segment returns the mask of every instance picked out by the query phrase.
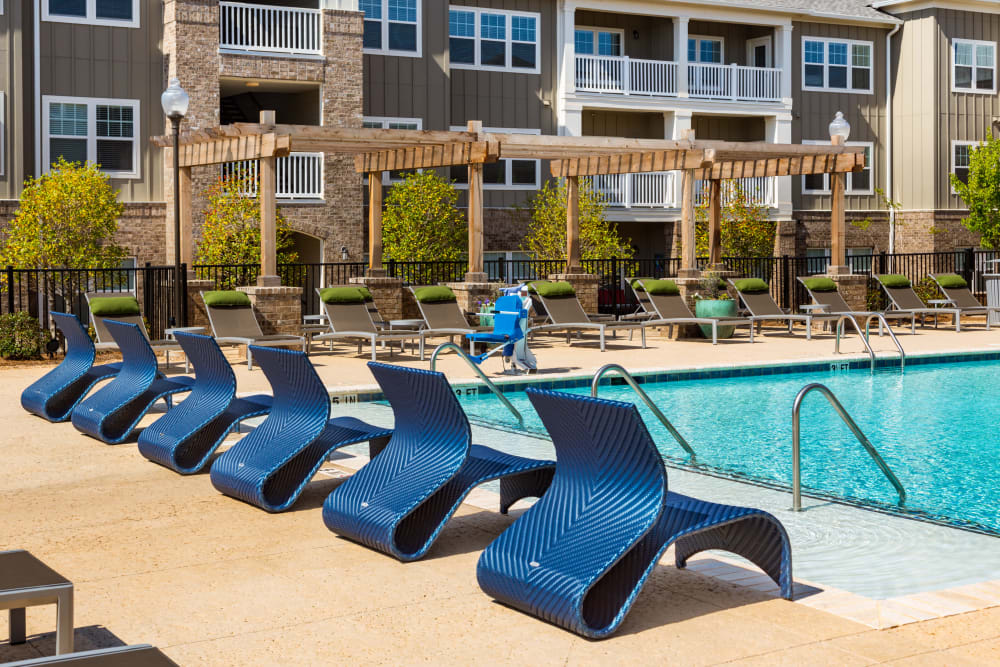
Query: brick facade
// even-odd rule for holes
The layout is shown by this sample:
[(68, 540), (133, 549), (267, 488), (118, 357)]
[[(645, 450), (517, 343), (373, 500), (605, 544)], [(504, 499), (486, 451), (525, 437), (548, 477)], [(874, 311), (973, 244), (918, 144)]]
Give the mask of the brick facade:
[(286, 286), (280, 287), (264, 287), (251, 286), (235, 288), (249, 296), (264, 335), (283, 334), (289, 334), (300, 335), (302, 328), (302, 288)]
[[(960, 222), (967, 212), (962, 210), (904, 211), (897, 213), (895, 235), (895, 253), (946, 252), (979, 246), (979, 235), (969, 231)], [(875, 253), (888, 252), (889, 224), (887, 214), (883, 211), (847, 211), (846, 247), (872, 248)], [(787, 254), (804, 255), (807, 248), (829, 248), (830, 213), (825, 211), (798, 211), (793, 215), (796, 219), (796, 239), (794, 251)], [(871, 221), (866, 229), (857, 224), (866, 220)], [(791, 246), (784, 242), (783, 249)]]
[(513, 251), (520, 250), (527, 234), (530, 220), (530, 211), (526, 209), (514, 209), (488, 208), (484, 211), (484, 251)]

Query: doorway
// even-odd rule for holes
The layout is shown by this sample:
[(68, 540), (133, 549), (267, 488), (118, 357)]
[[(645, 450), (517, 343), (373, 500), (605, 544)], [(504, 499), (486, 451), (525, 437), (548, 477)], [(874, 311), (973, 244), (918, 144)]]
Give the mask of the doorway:
[(761, 37), (747, 40), (747, 65), (754, 67), (772, 67), (771, 48), (771, 40), (770, 36)]

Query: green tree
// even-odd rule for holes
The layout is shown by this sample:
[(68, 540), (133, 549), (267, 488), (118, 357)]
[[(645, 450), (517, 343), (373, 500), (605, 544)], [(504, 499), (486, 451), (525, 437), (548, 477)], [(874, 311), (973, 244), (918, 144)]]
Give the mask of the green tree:
[(25, 183), (18, 208), (0, 248), (0, 263), (18, 268), (112, 268), (120, 266), (127, 252), (112, 241), (124, 208), (110, 184), (108, 177), (94, 164), (68, 163), (61, 157), (48, 173), (36, 179), (29, 178)]
[[(260, 230), (261, 210), (259, 196), (247, 194), (254, 191), (254, 185), (245, 173), (240, 172), (218, 179), (205, 193), (208, 202), (204, 215), (201, 240), (197, 246), (197, 263), (222, 265), (259, 264), (260, 260), (261, 234)], [(298, 262), (288, 223), (279, 211), (276, 218), (277, 260), (279, 264)], [(226, 269), (217, 279), (219, 289), (226, 289), (239, 285), (252, 283), (256, 277), (249, 272)]]
[(432, 170), (420, 172), (408, 172), (404, 180), (391, 186), (385, 200), (382, 219), (383, 250), (384, 258), (400, 261), (456, 261), (464, 259), (467, 254), (467, 222), (456, 206), (459, 194), (453, 184)]
[[(722, 256), (763, 258), (773, 256), (776, 222), (768, 219), (767, 207), (755, 203), (738, 181), (723, 181), (723, 201), (720, 224), (721, 248)], [(709, 251), (708, 224), (708, 200), (707, 191), (703, 203), (696, 208), (696, 249), (699, 256), (707, 256)]]
[[(529, 203), (530, 220), (526, 237), (520, 247), (537, 259), (554, 260), (565, 260), (567, 248), (566, 229), (567, 205), (567, 187), (565, 182), (555, 183), (549, 180)], [(579, 189), (580, 248), (581, 260), (620, 258), (631, 258), (633, 254), (630, 239), (621, 237), (615, 224), (606, 220), (606, 203), (603, 195), (594, 190), (588, 179), (581, 179)]]
[(961, 220), (966, 228), (981, 235), (980, 243), (983, 248), (994, 249), (1000, 247), (1000, 139), (992, 137), (970, 152), (967, 183), (951, 173), (951, 185), (969, 208), (969, 216)]

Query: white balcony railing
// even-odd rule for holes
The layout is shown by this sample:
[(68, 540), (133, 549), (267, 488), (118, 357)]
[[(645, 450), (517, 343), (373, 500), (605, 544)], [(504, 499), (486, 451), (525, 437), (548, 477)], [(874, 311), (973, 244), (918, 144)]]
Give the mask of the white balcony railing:
[[(677, 62), (633, 59), (626, 56), (608, 56), (576, 55), (576, 91), (583, 92), (622, 95), (676, 96), (681, 92), (678, 80), (678, 67)], [(688, 93), (689, 97), (746, 101), (780, 101), (782, 69), (710, 64), (693, 63), (688, 65)]]
[(270, 6), (231, 2), (220, 2), (220, 48), (241, 51), (315, 55), (322, 55), (322, 12), (316, 9)]
[[(324, 178), (323, 153), (293, 153), (288, 156), (276, 159), (276, 198), (286, 200), (309, 200), (322, 199), (324, 195)], [(256, 196), (259, 182), (258, 160), (226, 163), (222, 165), (222, 173), (224, 177), (239, 174), (245, 179), (246, 186), (243, 191), (244, 196)]]
[(672, 208), (676, 206), (674, 180), (675, 176), (673, 172), (651, 172), (653, 173), (601, 175), (593, 177), (593, 189), (604, 196), (608, 206), (619, 208)]
[[(735, 189), (734, 184), (738, 184), (745, 194), (750, 203), (771, 208), (776, 206), (775, 189), (775, 177), (757, 177), (722, 181), (722, 205), (729, 205), (735, 197)], [(705, 205), (705, 200), (708, 192), (707, 181), (697, 181), (695, 185), (695, 197), (696, 205)]]

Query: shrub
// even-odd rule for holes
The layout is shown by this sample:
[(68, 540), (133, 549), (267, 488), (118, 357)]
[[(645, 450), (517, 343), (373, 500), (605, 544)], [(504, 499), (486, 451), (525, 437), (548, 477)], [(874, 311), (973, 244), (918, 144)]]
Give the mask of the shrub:
[(385, 200), (382, 221), (383, 247), (384, 258), (399, 261), (458, 261), (464, 258), (467, 252), (467, 224), (464, 216), (456, 207), (459, 193), (452, 183), (431, 170), (420, 172), (408, 172), (404, 180), (391, 186)]
[(1000, 138), (991, 137), (972, 150), (970, 146), (969, 166), (967, 183), (963, 183), (954, 173), (950, 176), (952, 187), (963, 200), (969, 211), (969, 215), (961, 221), (968, 230), (981, 234), (981, 247), (988, 249), (1000, 248)]
[(26, 312), (20, 311), (0, 316), (0, 356), (6, 359), (35, 359), (40, 358), (44, 347), (50, 338), (49, 333), (42, 329), (37, 319)]
[[(737, 181), (723, 181), (723, 194), (728, 194), (728, 202), (721, 207), (720, 238), (722, 256), (735, 257), (769, 258), (774, 255), (774, 241), (776, 229), (776, 222), (768, 219), (767, 207), (755, 203)], [(703, 204), (696, 208), (696, 250), (698, 256), (707, 256), (709, 252), (708, 223), (708, 192), (706, 187)]]
[[(565, 260), (567, 249), (566, 228), (567, 188), (565, 183), (554, 185), (553, 181), (548, 181), (529, 203), (531, 219), (521, 249), (532, 254), (533, 258), (547, 260)], [(579, 202), (580, 247), (581, 261), (614, 258), (631, 258), (633, 254), (630, 239), (622, 238), (615, 223), (605, 220), (606, 204), (603, 195), (594, 190), (588, 179), (580, 179), (578, 192)]]

